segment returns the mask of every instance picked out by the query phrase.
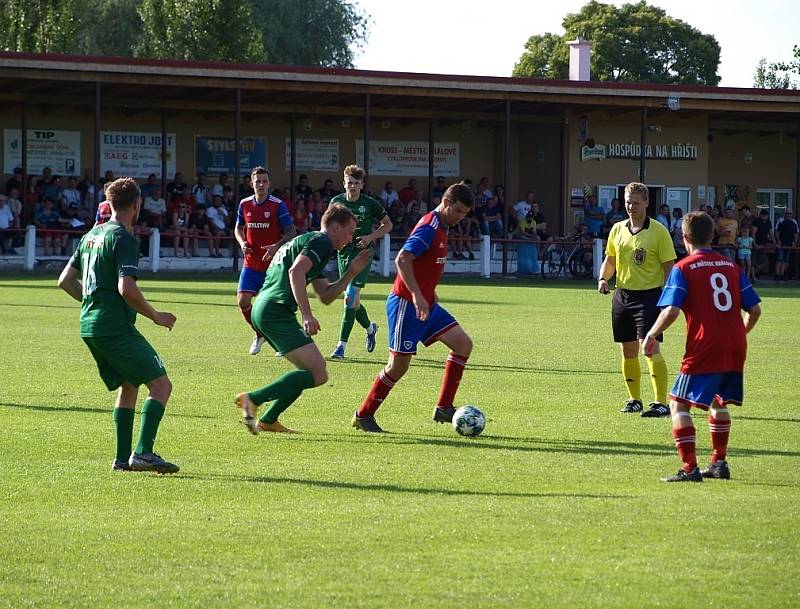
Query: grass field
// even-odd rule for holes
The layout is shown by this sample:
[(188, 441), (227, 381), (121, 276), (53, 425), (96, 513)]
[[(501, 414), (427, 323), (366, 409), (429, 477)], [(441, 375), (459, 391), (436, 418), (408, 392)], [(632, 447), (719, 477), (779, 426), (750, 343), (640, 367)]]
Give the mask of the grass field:
[[(77, 330), (78, 305), (56, 287), (53, 275), (0, 275), (0, 323), (4, 364), (0, 399), (0, 607), (84, 608), (237, 607), (325, 608), (529, 608), (590, 607), (795, 608), (800, 606), (800, 414), (797, 410), (799, 288), (757, 285), (764, 301), (762, 321), (750, 336), (745, 407), (734, 408), (729, 457), (734, 480), (668, 485), (657, 479), (679, 469), (667, 420), (619, 414), (624, 391), (609, 322), (610, 299), (593, 292), (593, 284), (460, 280), (441, 286), (439, 296), (472, 336), (476, 345), (456, 401), (481, 406), (490, 420), (482, 437), (469, 440), (430, 420), (446, 352), (442, 345), (424, 349), (377, 415), (390, 434), (376, 437), (352, 430), (349, 419), (385, 361), (385, 282), (369, 284), (363, 300), (382, 327), (378, 350), (367, 355), (357, 326), (346, 362), (329, 362), (329, 384), (306, 393), (280, 420), (303, 432), (295, 436), (247, 435), (231, 403), (234, 392), (260, 387), (289, 366), (266, 350), (256, 358), (247, 354), (251, 336), (235, 305), (234, 277), (142, 277), (141, 287), (157, 308), (174, 312), (179, 321), (171, 334), (142, 318), (137, 325), (163, 357), (175, 388), (155, 448), (182, 468), (175, 476), (109, 472), (113, 456), (112, 395), (106, 392)], [(313, 302), (324, 329), (316, 341), (326, 356), (336, 343), (341, 306)], [(668, 333), (663, 352), (674, 375), (683, 347), (683, 319)], [(705, 415), (695, 416), (700, 463), (706, 463), (710, 448)], [(644, 400), (653, 399), (645, 381)]]

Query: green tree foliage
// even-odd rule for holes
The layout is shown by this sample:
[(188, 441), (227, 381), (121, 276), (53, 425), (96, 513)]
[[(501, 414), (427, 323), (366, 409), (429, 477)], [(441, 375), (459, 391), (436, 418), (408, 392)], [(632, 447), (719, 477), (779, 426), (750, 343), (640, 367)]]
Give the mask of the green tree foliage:
[(0, 14), (0, 46), (7, 51), (47, 53), (72, 53), (77, 24), (74, 2), (70, 0), (4, 0)]
[(264, 36), (264, 43), (270, 63), (333, 67), (352, 67), (355, 52), (367, 42), (369, 17), (360, 11), (356, 5), (346, 0), (251, 0), (253, 16)]
[(267, 60), (261, 33), (255, 25), (251, 12), (250, 3), (246, 0), (143, 0), (139, 12), (143, 25), (143, 34), (136, 51), (137, 55), (153, 58), (187, 60), (206, 60), (248, 62), (262, 62)]
[(797, 89), (800, 85), (800, 81), (793, 80), (793, 76), (800, 76), (800, 45), (793, 46), (794, 60), (789, 62), (776, 62), (768, 64), (766, 58), (762, 58), (759, 62), (755, 72), (753, 86), (757, 88), (784, 89)]
[(683, 21), (672, 18), (659, 8), (650, 6), (643, 0), (635, 4), (626, 4), (618, 7), (591, 0), (577, 13), (567, 14), (562, 22), (565, 32), (561, 37), (551, 34), (531, 37), (512, 75), (521, 77), (568, 78), (568, 41), (580, 37), (592, 42), (591, 72), (593, 80), (614, 81), (716, 85), (719, 81), (717, 71), (721, 49), (713, 36), (704, 34)]
[(132, 56), (140, 43), (143, 33), (143, 25), (139, 10), (143, 0), (73, 0), (80, 17), (74, 40), (74, 48), (69, 52), (73, 54), (102, 56)]

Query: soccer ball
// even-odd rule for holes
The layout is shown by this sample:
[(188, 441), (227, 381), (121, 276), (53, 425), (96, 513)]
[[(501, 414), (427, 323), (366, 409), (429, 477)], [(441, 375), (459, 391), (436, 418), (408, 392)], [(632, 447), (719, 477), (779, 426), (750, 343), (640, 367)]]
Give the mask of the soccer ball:
[(452, 421), (453, 427), (458, 434), (469, 437), (475, 437), (481, 434), (485, 426), (485, 417), (482, 411), (477, 407), (470, 405), (465, 405), (458, 409), (454, 414)]

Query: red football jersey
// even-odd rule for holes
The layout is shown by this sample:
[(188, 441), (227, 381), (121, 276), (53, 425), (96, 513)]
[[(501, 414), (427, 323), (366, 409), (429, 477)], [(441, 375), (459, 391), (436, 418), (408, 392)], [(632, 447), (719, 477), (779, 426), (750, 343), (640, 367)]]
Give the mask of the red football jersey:
[(674, 267), (660, 298), (658, 306), (676, 306), (682, 309), (686, 318), (687, 331), (686, 348), (680, 372), (692, 375), (743, 371), (747, 346), (745, 329), (741, 313), (742, 308), (747, 310), (761, 301), (741, 268), (725, 257), (710, 250), (701, 250), (679, 261)]
[(99, 203), (96, 214), (95, 223), (96, 225), (103, 224), (109, 220), (110, 220), (112, 213), (111, 207), (109, 203), (105, 201)]
[[(435, 209), (422, 217), (401, 249), (411, 252), (415, 257), (413, 264), (414, 276), (427, 302), (432, 306), (435, 299), (435, 292), (445, 265), (448, 248), (448, 231)], [(413, 303), (412, 294), (398, 273), (391, 292)]]
[(282, 233), (282, 226), (292, 225), (292, 218), (283, 202), (270, 194), (263, 202), (258, 203), (255, 196), (248, 197), (240, 201), (237, 217), (237, 226), (246, 226), (245, 233), (247, 243), (252, 247), (253, 253), (245, 255), (244, 267), (257, 271), (264, 272), (270, 264), (262, 260), (265, 251), (264, 246), (273, 245), (281, 239)]

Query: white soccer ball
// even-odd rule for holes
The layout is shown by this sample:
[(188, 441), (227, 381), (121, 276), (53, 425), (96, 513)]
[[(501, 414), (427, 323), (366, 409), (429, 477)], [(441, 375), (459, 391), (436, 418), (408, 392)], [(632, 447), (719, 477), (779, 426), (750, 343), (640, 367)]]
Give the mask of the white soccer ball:
[(475, 437), (481, 434), (485, 427), (485, 417), (482, 411), (475, 406), (469, 405), (465, 405), (456, 410), (452, 420), (453, 427), (458, 434), (469, 437)]

